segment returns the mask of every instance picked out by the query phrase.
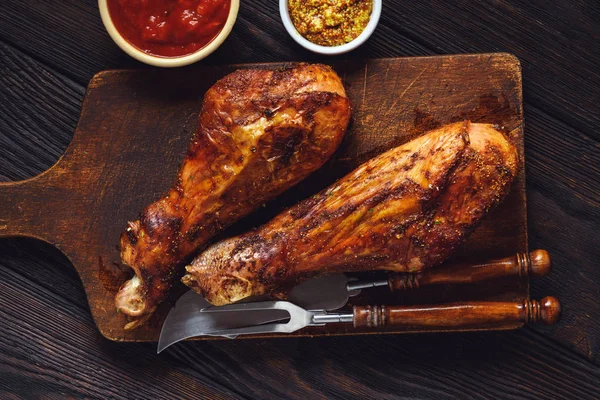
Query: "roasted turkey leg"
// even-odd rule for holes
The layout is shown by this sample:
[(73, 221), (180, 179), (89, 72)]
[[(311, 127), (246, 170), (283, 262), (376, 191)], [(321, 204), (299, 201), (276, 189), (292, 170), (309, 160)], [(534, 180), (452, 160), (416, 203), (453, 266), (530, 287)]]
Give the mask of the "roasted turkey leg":
[(325, 65), (304, 65), (280, 70), (240, 70), (220, 80), (206, 93), (199, 118), (199, 124), (177, 178), (175, 186), (163, 198), (145, 208), (137, 221), (130, 222), (120, 241), (122, 261), (135, 271), (135, 276), (122, 286), (115, 299), (117, 310), (137, 319), (126, 325), (126, 330), (142, 324), (165, 297), (174, 281), (179, 278), (180, 269), (193, 253), (218, 232), (298, 182), (320, 167), (333, 153), (341, 141), (350, 119), (350, 105), (340, 79), (332, 69)]
[(517, 149), (502, 134), (490, 125), (461, 122), (440, 128), (370, 160), (325, 190), (289, 209), (255, 231), (217, 243), (206, 250), (189, 265), (183, 282), (201, 294), (214, 305), (223, 305), (254, 295), (270, 294), (277, 295), (303, 280), (318, 274), (372, 270), (417, 271), (442, 263), (475, 227), (483, 216), (507, 194), (520, 166)]

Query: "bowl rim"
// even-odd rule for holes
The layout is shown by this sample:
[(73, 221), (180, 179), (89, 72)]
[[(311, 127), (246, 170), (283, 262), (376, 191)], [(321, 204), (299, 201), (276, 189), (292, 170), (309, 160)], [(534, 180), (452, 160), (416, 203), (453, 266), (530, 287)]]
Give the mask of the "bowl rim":
[(289, 0), (279, 0), (280, 15), (284, 26), (288, 33), (298, 44), (307, 49), (316, 53), (326, 55), (336, 55), (346, 53), (355, 49), (366, 42), (374, 32), (379, 23), (382, 11), (382, 6), (383, 0), (373, 0), (373, 8), (369, 22), (361, 34), (351, 41), (342, 45), (334, 46), (323, 46), (311, 42), (302, 36), (296, 29), (291, 19), (288, 6)]
[(151, 55), (144, 52), (131, 44), (119, 33), (114, 24), (110, 15), (108, 8), (107, 0), (98, 0), (99, 9), (102, 21), (109, 35), (119, 48), (133, 58), (148, 65), (167, 68), (184, 66), (192, 64), (203, 59), (215, 51), (225, 40), (230, 34), (237, 19), (240, 5), (240, 0), (230, 0), (230, 10), (225, 24), (220, 32), (213, 40), (203, 47), (190, 54), (177, 57), (163, 57)]

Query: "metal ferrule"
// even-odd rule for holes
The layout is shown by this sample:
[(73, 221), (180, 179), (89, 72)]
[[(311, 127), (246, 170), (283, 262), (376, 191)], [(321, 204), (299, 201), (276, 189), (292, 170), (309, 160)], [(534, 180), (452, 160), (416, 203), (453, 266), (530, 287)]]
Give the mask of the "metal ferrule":
[(381, 281), (376, 281), (366, 282), (362, 281), (350, 282), (347, 285), (347, 290), (350, 292), (355, 290), (359, 290), (377, 287), (386, 286), (388, 285), (388, 280), (379, 280)]
[(353, 322), (353, 313), (347, 314), (315, 314), (312, 319), (314, 324), (338, 323), (344, 323)]

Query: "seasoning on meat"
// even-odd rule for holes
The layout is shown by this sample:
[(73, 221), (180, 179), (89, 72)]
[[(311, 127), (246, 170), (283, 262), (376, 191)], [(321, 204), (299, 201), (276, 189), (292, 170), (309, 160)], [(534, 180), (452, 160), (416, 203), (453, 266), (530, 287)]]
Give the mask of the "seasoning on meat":
[(289, 0), (289, 12), (293, 23), (298, 32), (309, 41), (322, 46), (336, 46), (348, 43), (358, 37), (364, 30), (368, 24), (373, 6), (372, 0)]

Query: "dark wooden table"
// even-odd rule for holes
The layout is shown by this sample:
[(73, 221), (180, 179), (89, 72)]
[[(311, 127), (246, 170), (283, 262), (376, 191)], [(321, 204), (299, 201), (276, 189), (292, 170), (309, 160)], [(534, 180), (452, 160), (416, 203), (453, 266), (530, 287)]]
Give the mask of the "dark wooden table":
[[(432, 1), (385, 1), (381, 23), (370, 42), (344, 59), (503, 51), (517, 55), (523, 64), (526, 129), (527, 186), (530, 247), (550, 250), (555, 266), (552, 276), (533, 282), (532, 298), (554, 295), (563, 300), (563, 321), (554, 327), (532, 326), (519, 331), (492, 333), (200, 342), (181, 343), (157, 357), (155, 345), (107, 342), (95, 329), (78, 276), (60, 251), (42, 243), (22, 239), (0, 240), (0, 398), (238, 398), (466, 398), (600, 398), (600, 241), (597, 230), (600, 224), (600, 4), (597, 0)], [(1, 0), (0, 5), (0, 180), (20, 180), (36, 175), (54, 164), (68, 144), (77, 121), (87, 82), (98, 71), (111, 68), (146, 68), (120, 51), (103, 30), (95, 0)], [(205, 64), (304, 60), (317, 61), (321, 58), (302, 49), (289, 38), (280, 22), (277, 0), (242, 0), (241, 13), (229, 40)]]

